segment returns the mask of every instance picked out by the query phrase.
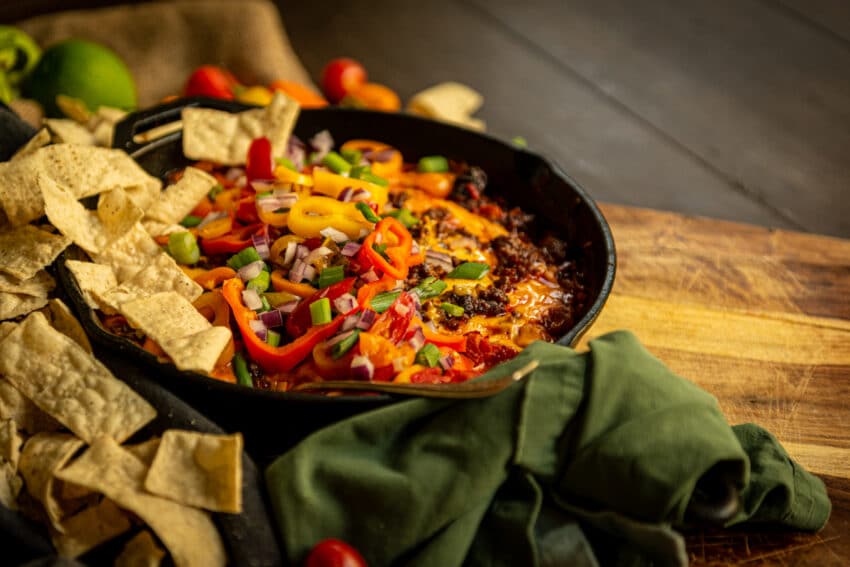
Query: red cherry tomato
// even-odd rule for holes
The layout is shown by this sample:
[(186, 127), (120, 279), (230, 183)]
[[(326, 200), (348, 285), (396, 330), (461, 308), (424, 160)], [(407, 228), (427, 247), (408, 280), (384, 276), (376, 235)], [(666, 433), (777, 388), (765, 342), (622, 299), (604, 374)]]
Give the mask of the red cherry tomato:
[(347, 543), (337, 539), (325, 539), (314, 546), (305, 560), (304, 567), (367, 567), (365, 560), (359, 552)]
[(349, 58), (338, 58), (330, 61), (325, 67), (322, 74), (322, 89), (325, 95), (332, 103), (336, 103), (343, 99), (348, 92), (367, 82), (367, 74), (365, 68), (358, 62)]
[(232, 100), (234, 97), (234, 90), (239, 84), (235, 77), (227, 70), (213, 65), (206, 65), (198, 68), (191, 74), (184, 89), (184, 96), (204, 96)]

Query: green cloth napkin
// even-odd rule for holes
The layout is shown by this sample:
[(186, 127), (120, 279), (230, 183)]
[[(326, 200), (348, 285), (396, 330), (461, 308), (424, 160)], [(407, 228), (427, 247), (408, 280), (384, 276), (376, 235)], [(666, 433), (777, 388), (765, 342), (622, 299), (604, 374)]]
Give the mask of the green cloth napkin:
[(534, 343), (513, 360), (491, 370), (479, 380), (498, 378), (536, 359), (540, 365), (529, 378), (490, 398), (466, 401), (411, 399), (362, 414), (318, 431), (272, 463), (266, 471), (267, 487), (289, 560), (298, 564), (314, 544), (327, 537), (341, 538), (359, 549), (371, 565), (540, 565), (655, 564), (687, 565), (683, 539), (670, 527), (686, 526), (688, 505), (701, 477), (732, 480), (741, 491), (742, 509), (731, 523), (750, 521), (772, 522), (799, 529), (817, 530), (826, 522), (831, 507), (822, 482), (792, 462), (773, 437), (753, 424), (730, 429), (714, 397), (676, 375), (645, 350), (631, 333), (619, 331), (591, 341), (588, 354), (546, 343)]

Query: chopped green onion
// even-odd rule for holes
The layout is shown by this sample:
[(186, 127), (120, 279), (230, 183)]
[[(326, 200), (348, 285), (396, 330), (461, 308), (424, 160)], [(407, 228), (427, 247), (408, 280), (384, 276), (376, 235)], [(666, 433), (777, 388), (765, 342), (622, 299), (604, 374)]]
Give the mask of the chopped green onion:
[(330, 266), (323, 269), (318, 278), (318, 288), (325, 288), (344, 279), (344, 266), (340, 265)]
[(364, 171), (359, 174), (359, 179), (360, 179), (385, 187), (389, 185), (389, 181), (386, 179), (378, 176), (374, 174), (369, 171)]
[(247, 282), (246, 287), (250, 289), (255, 289), (259, 293), (265, 292), (269, 288), (270, 284), (270, 273), (262, 269), (259, 274), (255, 277)]
[(389, 259), (386, 253), (386, 248), (387, 250), (388, 245), (384, 243), (380, 244), (373, 244), (372, 246), (373, 250), (389, 261)]
[(270, 191), (266, 191), (264, 192), (256, 193), (255, 198), (256, 196), (256, 200), (259, 200), (264, 197), (272, 196), (274, 192)]
[(361, 175), (371, 172), (371, 167), (368, 165), (354, 165), (349, 173), (349, 177), (358, 179), (361, 178)]
[(447, 278), (458, 279), (467, 279), (474, 280), (481, 279), (489, 270), (489, 265), (485, 263), (475, 262), (466, 262), (459, 265), (446, 276)]
[(464, 313), (464, 308), (460, 306), (450, 303), (441, 303), (440, 306), (446, 314), (452, 317), (461, 317)]
[(419, 160), (417, 168), (419, 172), (435, 173), (448, 172), (449, 170), (448, 160), (442, 156), (436, 155), (434, 156), (429, 156), (423, 157)]
[(188, 232), (178, 232), (172, 233), (169, 237), (167, 248), (168, 252), (178, 263), (186, 265), (195, 264), (200, 258), (200, 249), (193, 234)]
[(383, 216), (391, 216), (395, 218), (402, 224), (407, 228), (411, 228), (419, 223), (419, 219), (413, 215), (413, 214), (408, 208), (402, 208), (391, 211)]
[(355, 206), (363, 215), (365, 219), (369, 222), (377, 223), (382, 219), (375, 214), (375, 213), (369, 205), (363, 202), (358, 202)]
[(307, 163), (311, 164), (315, 164), (317, 161), (318, 156), (318, 152), (312, 152), (308, 155), (307, 159)]
[(424, 300), (439, 296), (447, 287), (447, 283), (432, 276), (424, 279), (415, 287), (411, 291), (419, 296), (420, 300)]
[(329, 298), (325, 297), (311, 303), (309, 306), (312, 323), (314, 325), (319, 325), (328, 323), (332, 321), (331, 312), (331, 306)]
[(338, 174), (349, 173), (352, 167), (350, 163), (343, 158), (342, 156), (335, 152), (332, 151), (323, 157), (322, 163), (334, 172)]
[(233, 269), (238, 270), (242, 267), (255, 261), (262, 260), (254, 247), (250, 246), (242, 250), (227, 260), (227, 265)]
[(525, 148), (529, 145), (528, 144), (525, 138), (521, 136), (517, 136), (512, 139), (512, 143), (516, 146), (521, 148)]
[(233, 355), (232, 366), (237, 379), (238, 383), (243, 386), (253, 387), (253, 380), (248, 368), (247, 362), (241, 354), (237, 353)]
[(214, 202), (216, 198), (224, 189), (224, 188), (221, 184), (217, 184), (211, 188), (207, 196), (210, 201)]
[(268, 329), (267, 334), (266, 343), (273, 347), (276, 347), (280, 345), (281, 337), (281, 333)]
[(355, 149), (342, 149), (340, 153), (343, 158), (353, 166), (358, 166), (362, 158), (362, 151)]
[(354, 329), (351, 335), (333, 345), (332, 350), (332, 356), (335, 360), (340, 358), (353, 348), (359, 339), (359, 329)]
[(277, 165), (281, 165), (290, 169), (294, 171), (298, 171), (293, 162), (285, 157), (278, 157), (273, 160)]
[(198, 216), (192, 215), (188, 215), (179, 223), (183, 226), (187, 228), (195, 227), (202, 222), (203, 218)]
[(431, 343), (428, 343), (418, 351), (415, 358), (415, 363), (430, 367), (435, 367), (439, 362), (441, 355), (438, 347)]
[(273, 308), (272, 307), (268, 299), (265, 294), (261, 294), (260, 297), (262, 303), (262, 307), (257, 311), (259, 312), (264, 312), (269, 311)]
[(388, 309), (400, 294), (402, 292), (396, 291), (398, 292), (384, 292), (376, 295), (371, 299), (370, 305), (373, 310), (378, 313), (382, 313)]

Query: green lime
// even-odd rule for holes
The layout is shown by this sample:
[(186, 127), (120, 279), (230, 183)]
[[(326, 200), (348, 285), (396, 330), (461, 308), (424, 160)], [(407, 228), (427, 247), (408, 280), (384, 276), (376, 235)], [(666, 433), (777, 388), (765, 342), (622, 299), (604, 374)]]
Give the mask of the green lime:
[(82, 100), (91, 112), (102, 106), (108, 106), (130, 111), (136, 107), (136, 89), (133, 77), (120, 57), (107, 47), (93, 42), (75, 39), (71, 39), (53, 45), (44, 50), (41, 58), (24, 85), (24, 94), (40, 102), (48, 116), (59, 117), (63, 115), (56, 103), (57, 94)]

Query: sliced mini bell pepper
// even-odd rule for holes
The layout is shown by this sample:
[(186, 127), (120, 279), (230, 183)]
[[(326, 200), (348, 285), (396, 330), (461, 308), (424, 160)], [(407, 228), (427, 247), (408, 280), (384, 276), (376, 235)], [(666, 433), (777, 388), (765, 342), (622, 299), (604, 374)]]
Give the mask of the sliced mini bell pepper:
[(260, 219), (256, 205), (256, 195), (248, 195), (239, 199), (236, 204), (236, 210), (235, 214), (237, 219), (241, 222), (251, 224), (260, 222)]
[(364, 309), (368, 307), (371, 300), (378, 294), (393, 289), (396, 285), (397, 281), (393, 276), (385, 275), (377, 281), (363, 285), (358, 291), (357, 297), (358, 303)]
[(233, 229), (229, 234), (217, 238), (207, 239), (201, 239), (201, 247), (206, 255), (233, 254), (253, 245), (251, 237), (263, 230), (262, 224), (253, 224)]
[(379, 335), (388, 339), (393, 343), (399, 343), (404, 336), (414, 318), (416, 311), (414, 299), (410, 293), (402, 292), (389, 309), (388, 309), (377, 318), (369, 330), (371, 333)]
[(210, 270), (206, 270), (202, 273), (195, 275), (192, 279), (204, 289), (211, 290), (215, 288), (226, 280), (236, 276), (236, 272), (231, 268), (224, 266), (220, 266)]
[(413, 325), (421, 325), (426, 342), (429, 342), (439, 347), (447, 347), (456, 352), (466, 352), (467, 337), (463, 335), (448, 335), (439, 333), (433, 330), (419, 319), (414, 316)]
[(291, 282), (281, 270), (273, 270), (271, 274), (271, 285), (276, 291), (283, 292), (287, 292), (302, 298), (307, 298), (315, 293), (317, 289), (306, 283), (301, 283)]
[(314, 189), (315, 192), (337, 199), (342, 191), (347, 188), (358, 189), (363, 189), (371, 194), (365, 201), (376, 203), (381, 208), (387, 203), (388, 197), (388, 191), (387, 187), (362, 179), (357, 179), (340, 175), (324, 169), (317, 168), (313, 171)]
[(402, 154), (394, 148), (382, 142), (364, 139), (355, 139), (345, 142), (340, 149), (341, 151), (350, 150), (358, 150), (367, 156), (367, 160), (371, 156), (380, 156), (381, 159), (370, 160), (372, 173), (380, 177), (389, 178), (394, 176), (401, 172), (403, 161)]
[(233, 227), (233, 220), (230, 216), (226, 216), (211, 221), (203, 226), (197, 228), (197, 236), (202, 239), (208, 239), (217, 238), (225, 235), (231, 231)]
[(291, 208), (288, 219), (288, 227), (291, 232), (299, 236), (306, 238), (322, 237), (321, 230), (331, 227), (344, 233), (351, 239), (358, 239), (362, 230), (371, 230), (374, 224), (365, 220), (362, 214), (356, 207), (354, 203), (340, 201), (326, 196), (312, 196), (299, 199)]
[(314, 302), (324, 298), (328, 298), (332, 304), (336, 299), (344, 294), (349, 293), (353, 287), (355, 281), (355, 277), (349, 277), (341, 281), (326, 288), (316, 291), (308, 297), (304, 298), (286, 320), (286, 329), (289, 336), (294, 338), (300, 336), (308, 330), (312, 325), (309, 305)]
[(274, 347), (259, 339), (250, 326), (250, 321), (257, 319), (257, 313), (247, 307), (242, 303), (241, 294), (244, 289), (244, 283), (238, 278), (234, 278), (225, 282), (222, 289), (223, 296), (232, 309), (234, 318), (240, 331), (244, 345), (252, 360), (269, 373), (290, 371), (310, 355), (316, 345), (330, 337), (338, 331), (346, 317), (355, 311), (339, 315), (329, 323), (311, 327), (293, 341), (285, 345)]
[(400, 280), (407, 278), (412, 245), (412, 235), (399, 221), (392, 217), (385, 217), (375, 226), (375, 230), (365, 238), (358, 254), (363, 256), (366, 261), (385, 274)]

